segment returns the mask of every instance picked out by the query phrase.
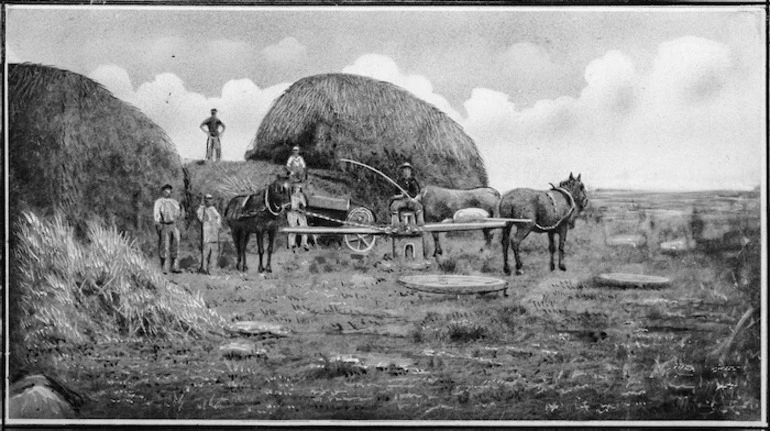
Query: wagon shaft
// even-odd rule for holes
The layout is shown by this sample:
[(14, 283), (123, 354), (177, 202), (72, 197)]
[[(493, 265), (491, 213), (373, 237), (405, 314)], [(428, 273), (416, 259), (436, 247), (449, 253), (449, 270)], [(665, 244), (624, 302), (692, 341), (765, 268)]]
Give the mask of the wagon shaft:
[(491, 218), (486, 221), (461, 223), (434, 223), (426, 224), (420, 228), (425, 232), (439, 232), (462, 231), (485, 229), (493, 229), (502, 228), (511, 223), (528, 223), (532, 221), (528, 219), (491, 219)]
[(295, 227), (283, 227), (279, 230), (284, 233), (311, 234), (328, 234), (353, 235), (357, 234), (372, 235), (382, 235), (387, 233), (381, 229), (373, 228), (351, 227), (337, 227), (315, 226), (299, 226)]
[[(426, 224), (418, 228), (419, 231), (426, 232), (440, 232), (461, 231), (502, 228), (509, 223), (527, 223), (532, 221), (528, 219), (506, 219), (502, 220), (494, 219), (490, 219), (490, 221), (465, 223), (434, 223)], [(357, 234), (376, 235), (392, 235), (395, 233), (381, 228), (347, 227), (319, 227), (309, 226), (307, 227), (287, 227), (281, 228), (281, 231), (287, 233), (312, 234), (328, 234), (353, 235)]]

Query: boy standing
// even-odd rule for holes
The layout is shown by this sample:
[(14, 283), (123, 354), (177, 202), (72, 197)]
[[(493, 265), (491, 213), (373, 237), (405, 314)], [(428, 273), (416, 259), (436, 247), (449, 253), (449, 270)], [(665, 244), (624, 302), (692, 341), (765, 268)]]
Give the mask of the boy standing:
[(198, 209), (196, 214), (198, 219), (201, 223), (201, 261), (199, 273), (210, 274), (210, 264), (213, 259), (215, 266), (218, 258), (219, 230), (221, 226), (221, 217), (216, 208), (211, 194), (206, 194), (204, 201), (205, 205), (201, 204)]

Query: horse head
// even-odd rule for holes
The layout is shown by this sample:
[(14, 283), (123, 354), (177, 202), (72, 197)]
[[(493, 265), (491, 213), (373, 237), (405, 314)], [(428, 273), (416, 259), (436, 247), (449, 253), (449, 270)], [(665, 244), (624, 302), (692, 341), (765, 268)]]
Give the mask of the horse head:
[(291, 203), (290, 197), (291, 189), (291, 185), (287, 177), (277, 175), (274, 182), (269, 185), (265, 197), (267, 208), (274, 213), (280, 212), (288, 208)]
[(559, 184), (559, 187), (568, 191), (572, 196), (577, 207), (577, 211), (570, 218), (570, 228), (573, 228), (577, 214), (587, 207), (589, 202), (584, 184), (581, 180), (581, 173), (575, 178), (571, 172), (569, 178)]

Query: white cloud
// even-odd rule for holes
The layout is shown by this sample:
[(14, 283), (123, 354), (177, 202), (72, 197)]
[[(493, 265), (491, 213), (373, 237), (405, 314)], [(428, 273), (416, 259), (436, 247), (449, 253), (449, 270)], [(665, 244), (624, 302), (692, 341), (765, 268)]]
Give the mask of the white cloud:
[(286, 37), (276, 44), (268, 46), (261, 51), (263, 55), (270, 63), (287, 64), (299, 61), (305, 57), (307, 50), (295, 37)]
[(745, 71), (735, 72), (728, 46), (703, 39), (686, 37), (662, 43), (652, 64), (639, 67), (627, 56), (618, 51), (610, 51), (585, 67), (586, 86), (577, 99), (567, 97), (540, 101), (528, 108), (518, 109), (505, 94), (485, 89), (475, 89), (464, 105), (469, 116), (461, 123), (476, 142), (486, 161), (492, 186), (505, 190), (517, 187), (543, 187), (568, 175), (570, 171), (581, 172), (590, 186), (665, 189), (750, 188), (760, 183), (762, 174), (765, 138), (763, 89), (768, 84), (760, 79), (762, 72), (754, 73), (754, 79), (746, 79)]
[(343, 73), (355, 74), (370, 77), (375, 79), (392, 83), (410, 92), (419, 98), (435, 106), (456, 121), (460, 121), (461, 117), (459, 113), (453, 109), (447, 99), (440, 95), (434, 93), (433, 87), (431, 83), (426, 77), (419, 75), (408, 75), (400, 71), (399, 67), (393, 59), (387, 56), (378, 54), (367, 54), (360, 57), (352, 64), (343, 68)]
[(732, 65), (729, 47), (723, 44), (696, 37), (685, 37), (662, 43), (659, 47), (658, 54), (653, 64), (653, 71), (650, 77), (655, 97), (674, 103), (685, 104), (703, 101), (718, 97), (720, 92), (729, 79)]
[(625, 115), (630, 113), (634, 108), (638, 94), (637, 82), (638, 78), (633, 61), (622, 53), (618, 51), (610, 51), (600, 58), (590, 62), (586, 68), (585, 77), (587, 84), (581, 93), (581, 101), (585, 104), (597, 108), (602, 115)]
[(6, 46), (5, 57), (6, 55), (6, 62), (9, 63), (20, 63), (23, 61), (15, 52), (10, 46)]
[(128, 98), (132, 97), (133, 89), (129, 75), (124, 69), (114, 64), (108, 65), (101, 65), (90, 74), (88, 77), (100, 83), (115, 96), (125, 100)]
[(202, 159), (205, 155), (206, 136), (199, 128), (200, 123), (209, 115), (211, 108), (218, 108), (218, 117), (226, 124), (226, 131), (222, 138), (222, 155), (224, 160), (243, 160), (243, 156), (261, 121), (273, 101), (290, 85), (285, 82), (262, 90), (249, 79), (231, 80), (224, 84), (220, 97), (209, 97), (187, 90), (183, 81), (174, 74), (166, 73), (158, 75), (150, 82), (144, 82), (134, 89), (126, 71), (116, 65), (105, 65), (97, 69), (88, 76), (101, 83), (117, 97), (137, 107), (158, 125), (164, 129), (176, 146), (182, 158)]

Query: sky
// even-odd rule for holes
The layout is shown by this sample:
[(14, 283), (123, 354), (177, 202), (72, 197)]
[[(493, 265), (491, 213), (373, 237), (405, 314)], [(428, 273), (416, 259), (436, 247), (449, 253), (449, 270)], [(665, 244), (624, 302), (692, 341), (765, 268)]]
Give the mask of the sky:
[(766, 182), (767, 120), (766, 23), (764, 9), (758, 6), (618, 7), (174, 7), (97, 7), (8, 5), (6, 20), (6, 62), (35, 62), (76, 72), (96, 80), (118, 97), (140, 109), (167, 132), (184, 159), (204, 158), (206, 136), (198, 127), (215, 106), (227, 129), (221, 140), (224, 160), (241, 160), (272, 102), (297, 79), (321, 73), (341, 72), (362, 75), (394, 83), (440, 109), (459, 124), (474, 141), (484, 158), (491, 186), (503, 192), (518, 187), (544, 188), (579, 172), (588, 187), (657, 190), (751, 189)]

